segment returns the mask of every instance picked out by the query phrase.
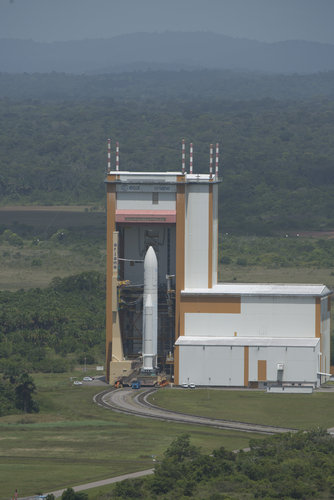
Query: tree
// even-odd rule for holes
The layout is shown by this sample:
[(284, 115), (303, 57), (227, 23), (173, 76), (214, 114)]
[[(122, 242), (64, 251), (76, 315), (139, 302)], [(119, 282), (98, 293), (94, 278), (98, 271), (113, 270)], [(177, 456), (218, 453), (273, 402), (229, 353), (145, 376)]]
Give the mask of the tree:
[(38, 411), (38, 404), (34, 401), (33, 397), (36, 387), (31, 377), (26, 373), (22, 373), (17, 382), (15, 390), (16, 398), (16, 407), (22, 410), (27, 413), (36, 412)]
[(82, 492), (76, 492), (71, 488), (67, 488), (62, 494), (61, 499), (64, 500), (88, 500), (88, 496), (86, 493)]
[(191, 476), (194, 461), (201, 457), (200, 449), (190, 444), (190, 436), (187, 434), (183, 434), (174, 440), (164, 454), (164, 458), (160, 464), (156, 465), (153, 480), (152, 478), (151, 489), (154, 494), (161, 494), (166, 493), (176, 487), (185, 495), (189, 495), (193, 492), (195, 485)]
[(9, 382), (4, 380), (0, 380), (0, 416), (3, 416), (12, 413), (15, 408), (15, 393), (13, 389), (13, 386)]
[(186, 434), (183, 434), (173, 441), (170, 446), (165, 453), (165, 457), (174, 459), (178, 462), (182, 462), (186, 459), (193, 459), (199, 456), (200, 452), (198, 448), (190, 444), (190, 435)]
[(113, 493), (117, 498), (128, 499), (136, 499), (143, 498), (143, 493), (142, 495), (141, 488), (144, 481), (140, 479), (138, 480), (126, 480), (116, 483)]
[(4, 371), (3, 378), (6, 380), (10, 380), (8, 381), (12, 384), (16, 384), (16, 383), (18, 379), (22, 374), (22, 370), (19, 365), (19, 364), (14, 361), (10, 360), (6, 363), (6, 365)]

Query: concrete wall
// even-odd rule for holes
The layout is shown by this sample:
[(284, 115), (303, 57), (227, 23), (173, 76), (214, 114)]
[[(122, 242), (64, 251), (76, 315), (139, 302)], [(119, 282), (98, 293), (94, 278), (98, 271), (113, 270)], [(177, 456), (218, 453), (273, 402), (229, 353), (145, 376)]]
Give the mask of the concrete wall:
[(281, 382), (316, 382), (317, 378), (318, 364), (318, 354), (320, 351), (320, 343), (316, 348), (308, 347), (249, 347), (249, 381), (258, 381), (258, 360), (266, 360), (267, 374), (266, 380), (271, 381), (277, 381), (279, 377), (277, 369), (277, 364), (281, 362), (284, 366)]
[(208, 287), (208, 254), (209, 240), (208, 226), (209, 212), (208, 193), (209, 185), (189, 184), (186, 191), (186, 210), (185, 233), (185, 288), (200, 287)]
[(258, 296), (252, 297), (246, 296), (241, 298), (241, 314), (203, 313), (185, 313), (185, 335), (198, 336), (236, 336), (259, 337), (315, 337), (315, 299), (312, 297), (284, 297)]
[(185, 383), (195, 383), (196, 385), (219, 386), (243, 386), (244, 376), (244, 372), (243, 368), (244, 362), (244, 351), (243, 347), (233, 348), (222, 346), (190, 346), (188, 347), (180, 346), (180, 384)]
[(218, 183), (213, 186), (213, 245), (212, 250), (213, 248), (212, 263), (213, 263), (212, 270), (212, 282), (213, 286), (217, 284), (218, 280)]
[(321, 350), (322, 354), (321, 367), (321, 371), (329, 373), (330, 367), (330, 303), (330, 299), (327, 297), (321, 300)]
[[(248, 363), (245, 363), (245, 348), (241, 346), (236, 347), (226, 346), (180, 346), (180, 383), (194, 383), (199, 386), (244, 386), (246, 380), (253, 382), (259, 381), (258, 372), (258, 361), (266, 361), (266, 381), (277, 382), (279, 376), (277, 370), (277, 363), (284, 363), (281, 382), (306, 382), (317, 383), (319, 344), (315, 348), (311, 347), (249, 347), (249, 356)], [(248, 374), (244, 371), (248, 364)]]
[[(176, 208), (176, 196), (175, 192), (168, 193), (162, 192), (155, 192), (151, 189), (146, 192), (121, 192), (117, 193), (117, 209), (120, 210), (175, 210)], [(158, 202), (153, 204), (153, 192)], [(149, 186), (146, 188), (149, 189)]]

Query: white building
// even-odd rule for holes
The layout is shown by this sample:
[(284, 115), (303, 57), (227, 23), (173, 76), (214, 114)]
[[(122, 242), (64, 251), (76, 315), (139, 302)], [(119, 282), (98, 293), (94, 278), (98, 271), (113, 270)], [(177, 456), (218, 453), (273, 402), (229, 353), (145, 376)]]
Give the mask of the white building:
[(167, 275), (174, 275), (175, 299), (175, 329), (174, 374), (176, 384), (189, 383), (207, 386), (255, 386), (259, 384), (305, 384), (318, 385), (327, 379), (330, 366), (330, 291), (325, 285), (259, 284), (240, 284), (218, 283), (218, 153), (214, 173), (211, 149), (210, 162), (211, 172), (207, 174), (187, 173), (182, 162), (182, 172), (140, 172), (108, 171), (107, 178), (107, 344), (107, 368), (110, 364), (112, 344), (112, 234), (116, 229), (120, 232), (121, 254), (123, 261), (122, 278), (137, 283), (144, 282), (141, 262), (149, 245), (154, 247), (158, 260), (158, 280), (162, 287)]
[(317, 385), (326, 380), (330, 367), (330, 291), (325, 285), (253, 284), (219, 284), (209, 289), (187, 289), (181, 292), (181, 319), (183, 333), (176, 342), (179, 352), (179, 379), (181, 383), (194, 383), (198, 385), (227, 386), (255, 386), (259, 384), (288, 384)]

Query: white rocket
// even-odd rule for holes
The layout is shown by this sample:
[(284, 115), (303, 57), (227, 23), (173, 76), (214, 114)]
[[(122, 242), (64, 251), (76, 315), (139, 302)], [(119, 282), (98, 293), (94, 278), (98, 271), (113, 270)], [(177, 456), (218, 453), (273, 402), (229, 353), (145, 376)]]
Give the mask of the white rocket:
[(143, 371), (151, 371), (155, 369), (157, 365), (157, 337), (158, 315), (158, 302), (157, 297), (158, 283), (157, 274), (158, 268), (156, 255), (152, 246), (150, 246), (146, 253), (144, 261), (144, 284), (143, 307), (143, 344), (142, 348), (143, 362)]

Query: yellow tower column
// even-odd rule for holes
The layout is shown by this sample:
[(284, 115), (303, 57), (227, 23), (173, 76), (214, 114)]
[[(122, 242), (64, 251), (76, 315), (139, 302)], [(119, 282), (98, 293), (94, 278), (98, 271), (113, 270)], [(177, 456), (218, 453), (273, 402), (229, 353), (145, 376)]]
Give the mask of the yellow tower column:
[[(178, 181), (176, 197), (176, 284), (175, 291), (176, 295), (175, 302), (175, 340), (177, 340), (180, 335), (184, 335), (184, 333), (181, 329), (181, 316), (180, 318), (181, 310), (180, 304), (181, 298), (181, 292), (184, 288), (185, 262), (185, 182), (185, 176), (178, 176)], [(179, 385), (179, 347), (176, 346), (174, 352), (174, 383)]]
[(121, 333), (120, 328), (118, 306), (118, 233), (115, 231), (116, 227), (116, 183), (116, 175), (109, 175), (107, 178), (107, 260), (106, 283), (106, 381), (111, 384), (115, 382), (120, 377), (129, 375), (132, 369), (132, 362), (124, 359)]
[(118, 306), (118, 288), (117, 290), (118, 282), (118, 232), (114, 230), (113, 237), (113, 264), (112, 287), (112, 362), (116, 361), (117, 362), (123, 361), (124, 357), (123, 352), (123, 348), (121, 334), (120, 330)]
[(106, 364), (106, 381), (109, 381), (110, 375), (110, 364), (112, 357), (112, 344), (113, 322), (112, 302), (113, 300), (112, 286), (113, 270), (113, 234), (115, 230), (116, 208), (116, 185), (109, 183), (115, 180), (115, 176), (111, 175), (108, 175), (107, 180), (107, 258), (106, 281)]

